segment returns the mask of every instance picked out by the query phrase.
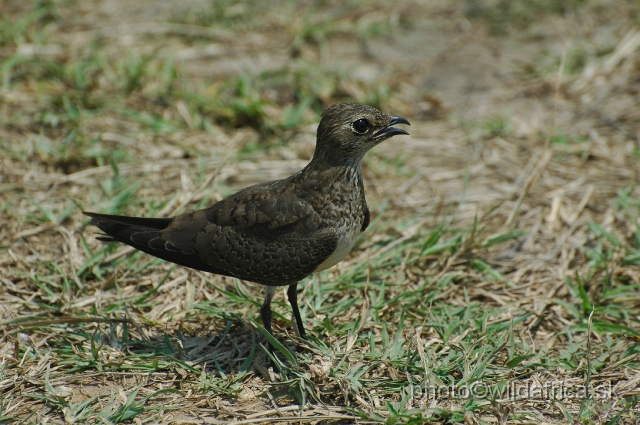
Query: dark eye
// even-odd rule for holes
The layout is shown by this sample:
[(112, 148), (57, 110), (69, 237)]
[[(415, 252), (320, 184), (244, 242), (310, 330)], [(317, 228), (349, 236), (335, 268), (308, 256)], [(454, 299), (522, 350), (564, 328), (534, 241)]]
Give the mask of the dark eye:
[(352, 123), (352, 127), (356, 132), (362, 134), (366, 133), (369, 128), (369, 123), (366, 119), (362, 118), (361, 118)]

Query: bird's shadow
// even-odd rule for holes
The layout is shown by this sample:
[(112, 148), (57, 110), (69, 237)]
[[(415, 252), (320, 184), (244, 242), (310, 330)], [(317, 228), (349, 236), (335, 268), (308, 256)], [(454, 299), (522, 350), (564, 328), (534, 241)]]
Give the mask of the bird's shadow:
[[(157, 328), (141, 329), (141, 324), (129, 324), (130, 330), (122, 333), (117, 344), (127, 351), (129, 355), (142, 359), (151, 360), (157, 370), (169, 369), (178, 366), (191, 372), (201, 374), (204, 370), (207, 374), (217, 372), (223, 375), (243, 373), (253, 371), (273, 378), (273, 373), (269, 374), (268, 369), (278, 373), (276, 366), (266, 350), (267, 340), (259, 328), (257, 322), (243, 315), (237, 314), (225, 314), (221, 317), (214, 317), (204, 323), (199, 323), (195, 326), (189, 323), (180, 324), (177, 329), (162, 331)], [(287, 350), (289, 354), (276, 351), (273, 355), (277, 356), (281, 365), (292, 366), (290, 359), (305, 349), (300, 345), (303, 341), (287, 332), (289, 326), (283, 323), (275, 328), (276, 332), (275, 337), (282, 345), (281, 349)]]

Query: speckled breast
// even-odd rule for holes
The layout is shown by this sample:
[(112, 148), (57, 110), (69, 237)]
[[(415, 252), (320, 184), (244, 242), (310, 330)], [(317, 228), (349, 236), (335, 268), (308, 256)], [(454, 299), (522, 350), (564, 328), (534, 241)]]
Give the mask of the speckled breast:
[(343, 260), (352, 249), (361, 231), (364, 219), (364, 208), (365, 202), (362, 182), (359, 167), (355, 169), (346, 169), (344, 174), (325, 189), (328, 195), (325, 199), (326, 204), (321, 207), (324, 213), (325, 225), (334, 229), (338, 236), (338, 243), (334, 252), (316, 268), (315, 273), (331, 267)]

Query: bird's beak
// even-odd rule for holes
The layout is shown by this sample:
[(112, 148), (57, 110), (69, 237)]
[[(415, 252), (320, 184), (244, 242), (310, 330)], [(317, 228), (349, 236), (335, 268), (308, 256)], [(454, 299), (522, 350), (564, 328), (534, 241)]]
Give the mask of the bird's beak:
[(380, 139), (386, 139), (393, 136), (398, 135), (409, 135), (408, 131), (392, 126), (398, 124), (405, 124), (410, 125), (410, 122), (406, 118), (397, 116), (392, 116), (387, 126), (379, 130), (373, 134), (372, 138), (377, 140)]

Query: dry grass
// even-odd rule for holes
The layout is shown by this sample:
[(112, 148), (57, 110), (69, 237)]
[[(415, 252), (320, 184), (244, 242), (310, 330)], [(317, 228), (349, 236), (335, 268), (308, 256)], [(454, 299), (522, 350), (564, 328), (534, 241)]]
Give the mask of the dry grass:
[[(0, 115), (0, 423), (529, 423), (637, 423), (640, 398), (640, 101), (640, 12), (634, 1), (611, 3), (603, 1), (541, 3), (531, 10), (529, 2), (410, 2), (327, 2), (321, 6), (282, 1), (259, 7), (247, 2), (108, 2), (1, 3), (0, 45), (2, 84)], [(258, 321), (261, 292), (257, 285), (186, 269), (95, 240), (80, 210), (161, 216), (205, 206), (248, 184), (286, 176), (302, 167), (311, 156), (318, 114), (328, 103), (355, 99), (410, 118), (411, 137), (389, 141), (368, 154), (363, 171), (374, 221), (345, 262), (306, 281), (299, 299), (311, 340), (300, 341), (290, 334), (289, 307), (280, 296), (275, 304), (275, 332), (283, 345), (277, 370), (269, 370)]]

